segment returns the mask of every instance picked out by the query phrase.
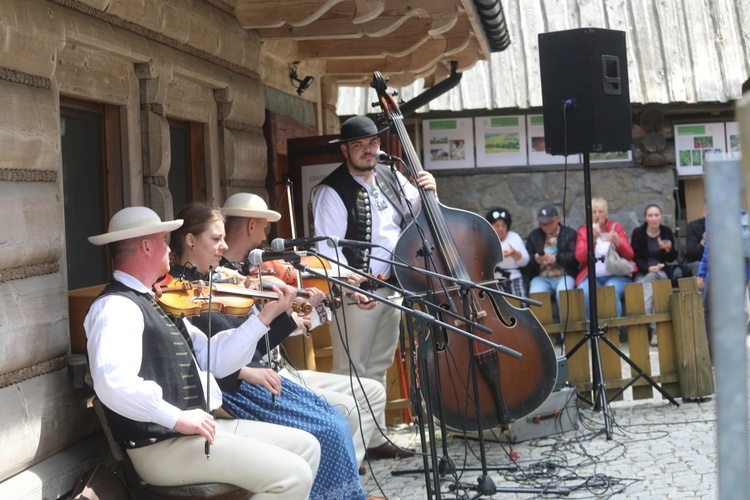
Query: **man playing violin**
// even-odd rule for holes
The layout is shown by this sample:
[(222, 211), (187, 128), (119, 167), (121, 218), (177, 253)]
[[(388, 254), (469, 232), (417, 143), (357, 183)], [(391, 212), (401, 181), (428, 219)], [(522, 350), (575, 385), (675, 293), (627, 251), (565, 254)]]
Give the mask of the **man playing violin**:
[[(374, 248), (365, 250), (344, 248), (339, 252), (323, 243), (319, 243), (319, 251), (326, 256), (373, 275), (383, 275), (389, 280), (393, 277), (391, 266), (369, 256), (391, 259), (393, 250), (406, 224), (410, 219), (409, 204), (417, 214), (421, 203), (418, 190), (403, 175), (377, 163), (376, 154), (380, 148), (379, 130), (373, 121), (364, 116), (355, 116), (343, 122), (340, 138), (330, 142), (339, 144), (345, 161), (317, 186), (313, 199), (315, 234), (322, 236), (333, 236), (372, 243)], [(361, 301), (355, 305), (347, 304), (344, 311), (345, 325), (341, 332), (336, 321), (331, 328), (333, 355), (333, 372), (378, 380), (385, 386), (387, 369), (391, 366), (399, 336), (400, 310), (368, 301)], [(409, 456), (406, 452), (399, 450), (379, 435), (368, 450), (370, 458)], [(423, 170), (416, 181), (419, 186), (430, 191), (436, 191), (434, 176)], [(382, 288), (373, 292), (384, 298), (393, 294), (392, 289)], [(367, 279), (360, 275), (348, 278), (352, 284), (359, 286)], [(385, 411), (376, 416), (382, 429), (385, 425)]]
[[(266, 353), (266, 348), (256, 350), (253, 361), (230, 376), (219, 381), (223, 391), (223, 409), (234, 418), (256, 420), (302, 429), (313, 434), (321, 444), (321, 461), (310, 495), (310, 499), (364, 500), (365, 494), (360, 483), (353, 444), (348, 423), (337, 411), (311, 391), (282, 377), (261, 360)], [(207, 281), (211, 270), (216, 270), (228, 250), (224, 237), (224, 216), (219, 209), (199, 203), (190, 203), (177, 214), (185, 223), (172, 233), (171, 241), (173, 249), (171, 275)], [(269, 326), (271, 349), (299, 326), (287, 314), (281, 314)], [(210, 318), (212, 329), (228, 328), (242, 323), (245, 318), (212, 311)], [(206, 333), (209, 327), (209, 312), (188, 319)], [(310, 299), (316, 304), (325, 295), (321, 292)], [(214, 280), (221, 279), (222, 272), (214, 272)], [(273, 306), (273, 302), (268, 302), (265, 307)], [(262, 340), (258, 346), (266, 347)], [(286, 285), (278, 286), (294, 290)]]
[(167, 233), (181, 227), (183, 220), (162, 222), (156, 213), (146, 207), (128, 207), (117, 212), (110, 221), (108, 232), (88, 238), (95, 245), (109, 245), (114, 267), (114, 279), (92, 304), (84, 321), (90, 369), (96, 393), (103, 404), (113, 435), (122, 442), (138, 474), (147, 483), (162, 486), (218, 482), (236, 485), (254, 493), (254, 498), (308, 498), (320, 459), (320, 445), (313, 435), (301, 430), (244, 420), (216, 420), (204, 409), (208, 400), (213, 411), (222, 404), (222, 396), (213, 376), (223, 377), (239, 369), (251, 360), (256, 346), (274, 319), (288, 309), (294, 298), (294, 291), (274, 289), (278, 299), (234, 328), (219, 332), (210, 339), (185, 320), (171, 321), (156, 303), (151, 288), (169, 269), (170, 249), (166, 241)]
[[(377, 423), (370, 415), (384, 413), (386, 401), (385, 389), (379, 382), (369, 379), (361, 379), (361, 383), (351, 381), (349, 376), (308, 370), (297, 370), (287, 365), (279, 373), (283, 376), (307, 388), (322, 397), (346, 418), (350, 424), (358, 464), (362, 464), (367, 444), (373, 440), (377, 430)], [(243, 266), (237, 264), (247, 258), (249, 252), (259, 247), (265, 240), (268, 223), (278, 221), (281, 216), (278, 212), (269, 210), (264, 200), (259, 196), (248, 193), (237, 193), (226, 200), (222, 210), (227, 217), (226, 226), (226, 241), (229, 247), (224, 253), (224, 257), (221, 262), (222, 266), (238, 270)], [(306, 332), (328, 319), (327, 314), (319, 315), (317, 308), (310, 316), (303, 318), (303, 327)], [(321, 292), (314, 288), (306, 288), (307, 291), (316, 296)], [(362, 466), (359, 473), (365, 473)]]

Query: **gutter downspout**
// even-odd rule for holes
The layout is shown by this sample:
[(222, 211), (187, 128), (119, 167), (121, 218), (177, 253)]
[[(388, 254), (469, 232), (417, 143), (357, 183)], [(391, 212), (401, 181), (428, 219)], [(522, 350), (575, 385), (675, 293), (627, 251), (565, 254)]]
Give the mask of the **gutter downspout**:
[(412, 114), (418, 109), (458, 85), (462, 78), (462, 73), (456, 73), (457, 61), (451, 61), (451, 72), (450, 76), (437, 84), (433, 86), (399, 107), (404, 118)]

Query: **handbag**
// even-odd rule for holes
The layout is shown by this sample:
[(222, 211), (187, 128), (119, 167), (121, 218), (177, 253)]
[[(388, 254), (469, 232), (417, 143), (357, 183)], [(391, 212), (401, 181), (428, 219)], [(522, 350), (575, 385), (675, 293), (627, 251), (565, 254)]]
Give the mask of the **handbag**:
[(606, 269), (611, 275), (622, 276), (631, 276), (633, 271), (633, 263), (619, 255), (614, 245), (610, 245), (608, 252), (605, 258), (605, 265)]

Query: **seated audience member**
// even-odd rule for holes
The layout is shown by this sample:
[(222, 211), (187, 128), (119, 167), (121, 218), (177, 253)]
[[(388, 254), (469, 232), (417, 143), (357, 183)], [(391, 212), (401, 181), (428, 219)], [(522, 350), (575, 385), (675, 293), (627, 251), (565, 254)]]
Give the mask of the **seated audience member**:
[(530, 282), (529, 293), (537, 293), (541, 292), (554, 293), (559, 308), (560, 306), (560, 292), (574, 289), (575, 276), (578, 272), (579, 265), (575, 258), (576, 230), (560, 224), (560, 217), (556, 208), (550, 204), (540, 209), (537, 216), (539, 227), (533, 230), (527, 238), (526, 247), (530, 259), (526, 269)]
[(506, 208), (497, 207), (492, 209), (486, 214), (486, 218), (493, 226), (502, 246), (503, 260), (496, 265), (494, 277), (500, 279), (499, 288), (503, 291), (521, 297), (529, 297), (521, 270), (529, 261), (529, 255), (519, 234), (510, 230), (512, 222), (511, 214)]
[[(629, 276), (612, 275), (607, 269), (604, 260), (611, 246), (613, 246), (619, 255), (625, 259), (632, 261), (634, 254), (624, 229), (621, 225), (608, 219), (608, 203), (602, 198), (593, 198), (592, 203), (592, 231), (595, 244), (594, 255), (596, 259), (594, 286), (614, 286), (616, 293), (616, 307), (618, 316), (622, 315), (622, 301), (624, 293), (624, 285), (632, 280)], [(585, 224), (578, 229), (575, 253), (576, 259), (581, 265), (581, 269), (576, 279), (576, 286), (584, 291), (586, 312), (587, 316), (590, 320), (589, 301), (588, 258), (587, 229)], [(635, 271), (635, 264), (632, 269)]]
[[(114, 437), (122, 442), (137, 473), (146, 483), (163, 486), (220, 482), (235, 485), (254, 493), (254, 498), (305, 499), (310, 493), (320, 459), (320, 445), (313, 435), (299, 429), (246, 420), (217, 419), (205, 410), (207, 400), (211, 403), (210, 411), (222, 406), (222, 396), (214, 376), (224, 377), (238, 370), (251, 361), (258, 342), (268, 330), (268, 325), (291, 306), (295, 291), (275, 289), (278, 299), (234, 328), (220, 331), (210, 339), (185, 319), (172, 321), (156, 302), (151, 287), (169, 271), (170, 248), (167, 243), (167, 233), (181, 227), (182, 220), (162, 222), (156, 213), (146, 207), (128, 207), (117, 212), (110, 221), (108, 232), (88, 239), (95, 245), (109, 245), (114, 267), (113, 280), (93, 302), (84, 321), (91, 374), (96, 394), (102, 403)], [(210, 444), (210, 460), (206, 459), (205, 443)]]
[[(662, 224), (662, 211), (658, 205), (652, 204), (647, 206), (644, 213), (645, 221), (642, 225), (634, 229), (631, 236), (631, 243), (634, 254), (634, 261), (638, 269), (633, 281), (642, 283), (647, 314), (654, 314), (652, 281), (669, 279), (666, 269), (666, 264), (676, 259), (677, 253), (674, 247), (674, 235), (670, 228)], [(657, 345), (657, 335), (655, 329), (655, 323), (651, 323), (648, 328), (651, 336), (651, 345)]]
[(686, 248), (685, 261), (689, 267), (693, 276), (698, 276), (698, 271), (706, 244), (706, 211), (704, 206), (703, 212), (703, 216), (689, 223), (687, 227), (686, 242)]
[[(322, 500), (329, 498), (363, 500), (365, 495), (361, 487), (350, 428), (346, 419), (331, 406), (315, 394), (259, 363), (245, 366), (222, 383), (224, 408), (233, 418), (254, 420), (302, 429), (314, 435), (321, 444), (320, 463), (309, 498)], [(198, 280), (207, 281), (210, 269), (217, 269), (228, 247), (224, 239), (224, 216), (220, 210), (200, 203), (190, 203), (176, 215), (185, 221), (181, 227), (172, 232), (171, 243), (173, 248), (171, 276), (182, 276), (191, 281)], [(271, 323), (269, 335), (274, 339), (271, 349), (286, 336), (298, 328), (298, 323), (288, 315), (286, 323)], [(212, 329), (219, 327), (230, 328), (242, 323), (246, 318), (213, 311), (210, 318)], [(208, 329), (208, 311), (187, 319), (206, 333)], [(310, 303), (315, 307), (326, 296), (318, 289), (308, 289)], [(224, 277), (237, 276), (219, 268), (219, 274)], [(266, 352), (264, 348), (262, 352), (256, 350), (255, 358), (258, 362)]]

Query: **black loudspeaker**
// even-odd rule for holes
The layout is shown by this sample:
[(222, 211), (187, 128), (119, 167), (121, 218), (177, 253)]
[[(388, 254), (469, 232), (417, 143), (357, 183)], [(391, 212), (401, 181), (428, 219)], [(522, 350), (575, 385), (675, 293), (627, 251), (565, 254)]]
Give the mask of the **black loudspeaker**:
[(560, 155), (597, 152), (626, 151), (632, 149), (632, 119), (629, 96), (625, 32), (595, 28), (584, 28), (538, 34), (546, 152), (552, 155)]

